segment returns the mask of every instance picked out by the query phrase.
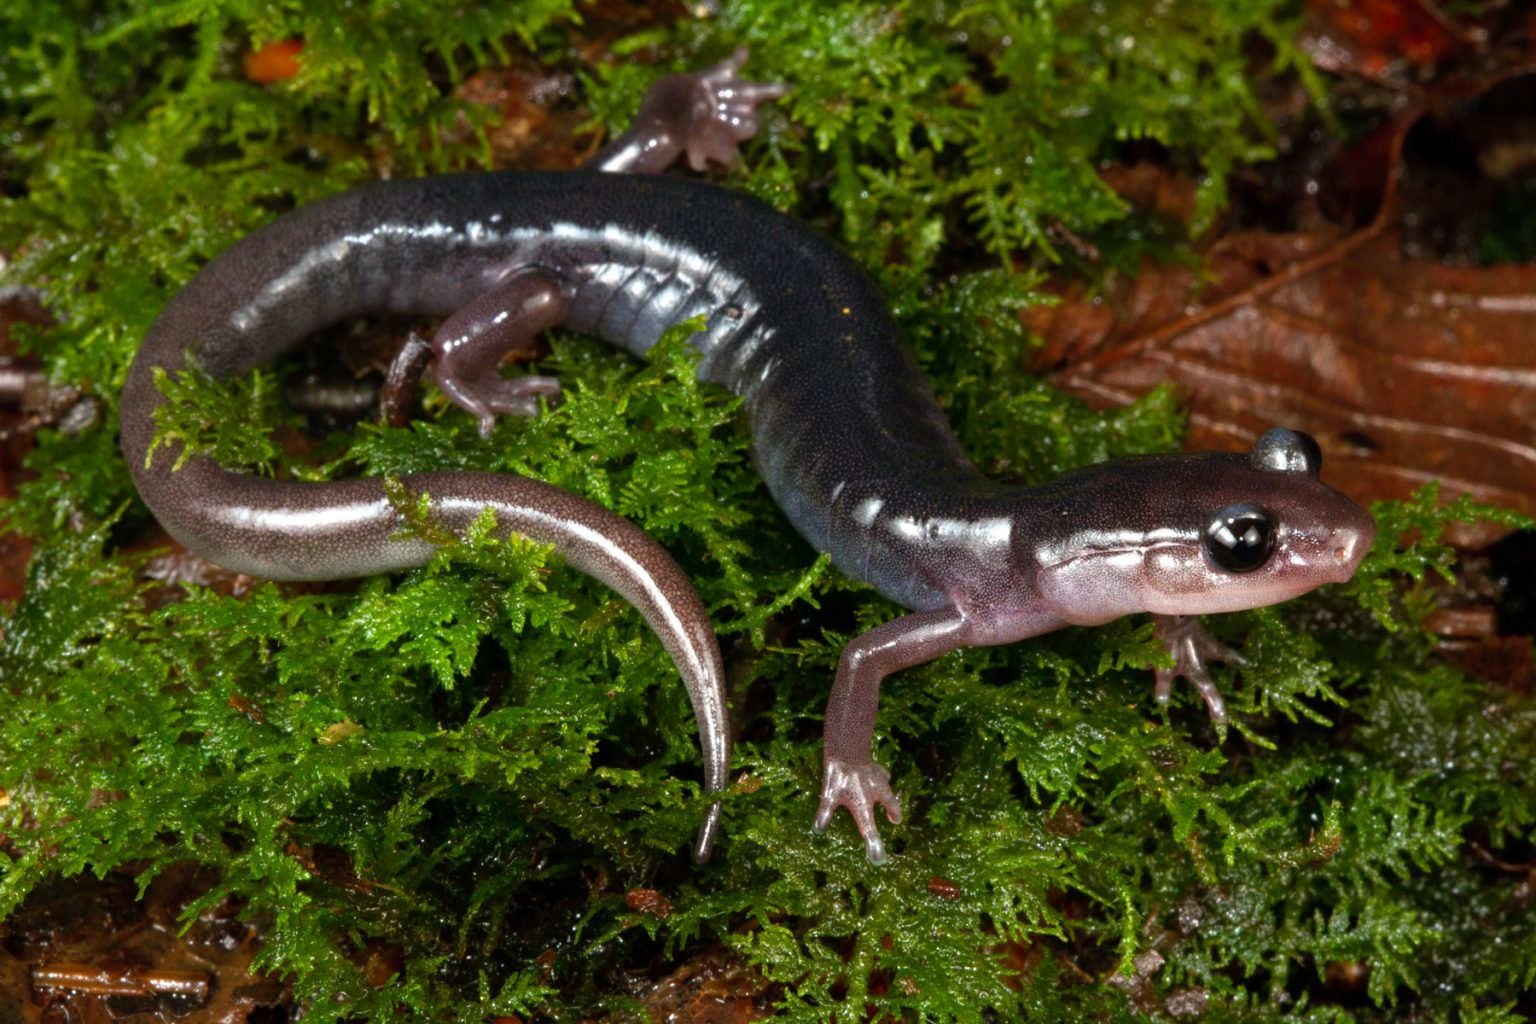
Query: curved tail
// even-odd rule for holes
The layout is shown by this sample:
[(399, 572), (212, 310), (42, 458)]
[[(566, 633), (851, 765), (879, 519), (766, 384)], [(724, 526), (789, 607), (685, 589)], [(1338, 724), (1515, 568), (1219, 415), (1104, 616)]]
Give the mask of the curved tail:
[[(147, 466), (146, 454), (153, 429), (149, 409), (125, 404), (122, 445), (140, 493), (161, 523), (189, 549), (229, 569), (277, 580), (323, 580), (374, 574), (425, 565), (435, 547), (431, 541), (415, 534), (381, 478), (365, 478), (314, 483), (265, 479), (227, 471), (205, 456), (190, 456), (175, 470), (176, 451), (159, 451)], [(699, 731), (706, 794), (714, 797), (693, 847), (696, 861), (707, 860), (720, 825), (720, 796), (728, 782), (730, 748), (722, 657), (708, 614), (688, 577), (664, 548), (633, 523), (580, 496), (536, 480), (499, 473), (448, 471), (404, 475), (398, 480), (412, 498), (427, 495), (431, 523), (459, 535), (489, 508), (500, 529), (551, 546), (570, 566), (604, 583), (635, 607), (661, 641), (686, 686)], [(139, 364), (132, 373), (148, 377), (149, 369)]]

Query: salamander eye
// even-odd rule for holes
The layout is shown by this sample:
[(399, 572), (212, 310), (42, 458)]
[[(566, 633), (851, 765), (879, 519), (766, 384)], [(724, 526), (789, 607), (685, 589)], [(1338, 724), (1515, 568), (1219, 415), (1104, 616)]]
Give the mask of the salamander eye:
[(1204, 543), (1213, 561), (1219, 566), (1233, 573), (1244, 573), (1259, 568), (1267, 562), (1275, 546), (1275, 528), (1270, 514), (1255, 504), (1241, 503), (1226, 507), (1218, 512), (1205, 531)]
[(1316, 441), (1306, 433), (1273, 427), (1258, 439), (1249, 456), (1255, 465), (1263, 469), (1307, 473), (1315, 477), (1319, 476), (1322, 462), (1322, 453)]

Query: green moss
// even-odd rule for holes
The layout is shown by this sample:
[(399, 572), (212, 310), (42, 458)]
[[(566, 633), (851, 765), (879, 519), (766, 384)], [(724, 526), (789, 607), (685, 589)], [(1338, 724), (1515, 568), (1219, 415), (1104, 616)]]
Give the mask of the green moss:
[[(946, 657), (887, 686), (877, 747), (908, 804), (887, 868), (869, 868), (845, 817), (819, 838), (808, 829), (819, 770), (819, 717), (840, 644), (896, 609), (841, 577), (794, 536), (750, 469), (736, 401), (698, 383), (676, 335), (642, 368), (584, 339), (558, 337), (540, 369), (564, 380), (567, 400), (533, 422), (503, 421), (487, 442), (465, 415), (439, 407), (404, 431), (365, 426), (328, 440), (308, 464), (281, 459), (260, 430), (284, 423), (268, 372), (221, 387), (185, 376), (162, 429), (207, 445), (225, 459), (307, 477), (459, 467), (530, 474), (601, 500), (656, 535), (686, 565), (724, 633), (742, 731), (720, 853), (700, 869), (684, 856), (701, 811), (693, 720), (668, 659), (632, 609), (531, 546), (475, 533), (414, 572), (319, 591), (260, 584), (238, 599), (189, 585), (173, 600), (140, 581), (145, 556), (121, 547), (147, 524), (107, 422), (80, 434), (40, 433), (29, 482), (0, 515), (36, 543), (24, 598), (0, 614), (0, 788), (11, 859), (0, 863), (0, 915), (49, 877), (199, 862), (220, 878), (197, 907), (234, 897), (268, 925), (260, 966), (292, 976), (313, 1020), (634, 1014), (614, 974), (720, 940), (781, 985), (783, 1015), (819, 1023), (840, 1003), (922, 1020), (1133, 1018), (1132, 1001), (1106, 978), (1134, 979), (1150, 949), (1166, 962), (1143, 982), (1154, 1001), (1191, 987), (1207, 993), (1205, 1020), (1382, 1020), (1404, 1013), (1500, 1022), (1536, 982), (1536, 951), (1511, 884), (1469, 854), (1469, 836), (1496, 852), (1531, 842), (1536, 719), (1528, 696), (1488, 690), (1436, 659), (1421, 624), (1433, 601), (1423, 577), (1452, 565), (1439, 536), (1448, 519), (1497, 514), (1465, 502), (1437, 511), (1432, 493), (1378, 510), (1383, 538), (1354, 583), (1299, 603), (1215, 622), (1255, 663), (1228, 692), (1238, 730), (1222, 744), (1187, 688), (1164, 713), (1150, 699), (1151, 629), (1140, 620)], [(1027, 342), (1012, 325), (1038, 279), (1018, 266), (1052, 259), (1047, 225), (1132, 237), (1094, 166), (1126, 138), (1153, 138), (1202, 178), (1202, 218), (1220, 205), (1226, 173), (1266, 151), (1244, 40), (1262, 35), (1285, 68), (1304, 74), (1277, 4), (1140, 5), (745, 2), (619, 41), (601, 67), (569, 65), (580, 6), (557, 2), (467, 6), (424, 0), (314, 9), (259, 3), (33, 2), (0, 10), (0, 247), (15, 256), (5, 280), (41, 286), (62, 323), (29, 341), (55, 380), (83, 387), (114, 411), (125, 365), (156, 311), (214, 252), (281, 211), (369, 176), (457, 167), (483, 152), (451, 87), (513, 46), (577, 76), (599, 123), (621, 124), (652, 77), (751, 44), (753, 74), (794, 84), (736, 183), (836, 233), (884, 285), (968, 448), (991, 473), (1031, 482), (1102, 457), (1173, 447), (1181, 430), (1170, 393), (1098, 414), (1017, 373)], [(302, 76), (273, 88), (243, 81), (237, 59), (253, 40), (305, 38)], [(371, 942), (403, 951), (402, 974), (372, 988), (351, 952)], [(1365, 999), (1340, 998), (1320, 981), (1330, 963), (1367, 968)], [(674, 905), (665, 919), (629, 911), (625, 888), (661, 887)], [(339, 850), (344, 878), (308, 854)]]

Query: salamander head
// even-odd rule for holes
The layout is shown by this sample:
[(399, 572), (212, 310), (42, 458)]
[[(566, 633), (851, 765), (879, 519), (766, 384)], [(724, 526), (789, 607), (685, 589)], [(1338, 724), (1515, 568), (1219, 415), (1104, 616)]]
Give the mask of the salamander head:
[(1308, 435), (1278, 428), (1263, 434), (1249, 454), (1201, 453), (1109, 462), (1068, 476), (1051, 500), (1095, 508), (1082, 529), (1034, 544), (1035, 584), (1038, 593), (1072, 623), (1095, 624), (1134, 612), (1187, 615), (1244, 610), (1283, 602), (1327, 583), (1348, 581), (1374, 540), (1377, 526), (1365, 510), (1320, 480), (1321, 452)]

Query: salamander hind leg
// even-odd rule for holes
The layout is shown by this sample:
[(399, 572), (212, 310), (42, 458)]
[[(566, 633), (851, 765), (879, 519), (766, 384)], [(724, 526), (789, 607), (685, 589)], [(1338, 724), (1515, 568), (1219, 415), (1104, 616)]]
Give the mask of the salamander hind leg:
[(659, 173), (685, 153), (693, 170), (703, 170), (710, 161), (731, 169), (738, 162), (737, 145), (755, 135), (761, 124), (757, 106), (781, 98), (787, 91), (785, 84), (742, 81), (737, 73), (748, 58), (744, 46), (718, 65), (692, 74), (670, 74), (657, 80), (647, 92), (632, 126), (583, 164), (586, 169), (631, 173)]
[(784, 83), (761, 83), (745, 81), (736, 75), (748, 57), (746, 47), (738, 47), (729, 59), (695, 75), (707, 106), (708, 116), (694, 118), (685, 145), (690, 166), (695, 170), (703, 170), (708, 162), (712, 161), (728, 168), (734, 167), (738, 160), (737, 145), (755, 135), (761, 124), (756, 107), (760, 104), (781, 98), (788, 91)]
[(430, 369), (439, 387), (453, 403), (477, 417), (481, 436), (489, 435), (499, 414), (537, 416), (541, 400), (553, 399), (561, 393), (557, 379), (545, 376), (501, 377), (499, 367), (504, 358), (527, 347), (540, 331), (563, 324), (569, 316), (573, 287), (564, 277), (543, 267), (531, 266), (514, 270), (504, 280), (451, 315), (432, 337)]
[(406, 426), (410, 421), (421, 377), (430, 364), (432, 353), (430, 343), (415, 330), (411, 330), (392, 361), (380, 392), (380, 409), (383, 422), (396, 428)]

